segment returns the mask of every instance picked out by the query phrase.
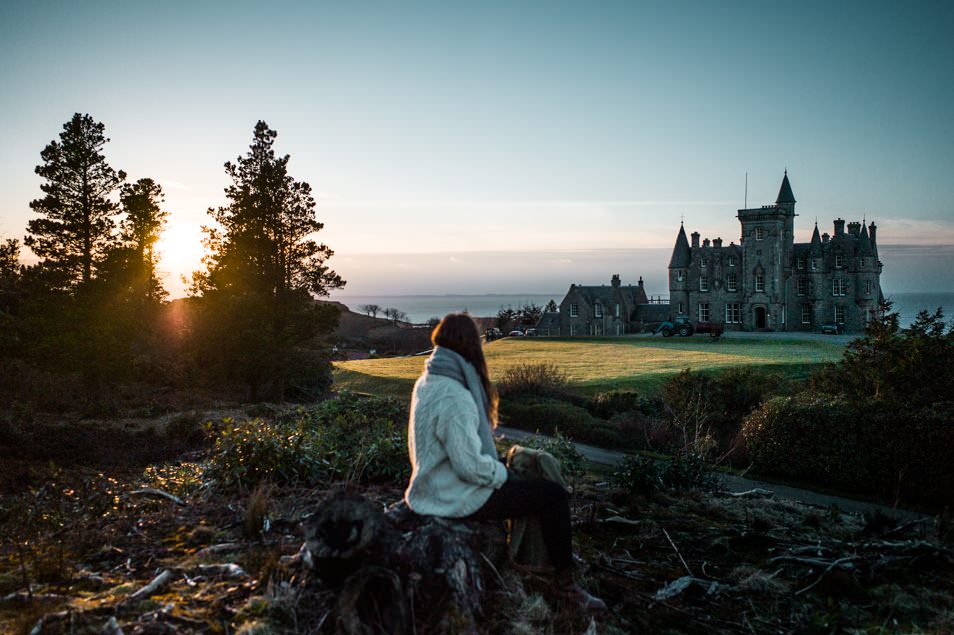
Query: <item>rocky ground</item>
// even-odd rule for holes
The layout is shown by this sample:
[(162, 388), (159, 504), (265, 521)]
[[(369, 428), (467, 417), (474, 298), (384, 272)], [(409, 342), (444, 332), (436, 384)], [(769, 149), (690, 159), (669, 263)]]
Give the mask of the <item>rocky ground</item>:
[[(491, 586), (479, 625), (485, 633), (825, 633), (954, 632), (954, 547), (949, 516), (901, 522), (882, 515), (862, 516), (775, 499), (758, 491), (743, 495), (706, 491), (665, 491), (644, 499), (611, 488), (607, 474), (595, 467), (576, 486), (573, 498), (575, 540), (583, 563), (583, 584), (610, 604), (610, 612), (593, 617), (566, 605), (551, 592), (547, 576), (505, 567), (485, 574)], [(205, 477), (201, 447), (148, 467), (20, 466), (18, 485), (0, 496), (0, 632), (19, 633), (334, 633), (338, 626), (334, 596), (295, 555), (304, 541), (300, 521), (316, 508), (328, 490), (285, 487), (226, 495)], [(402, 485), (366, 487), (361, 493), (383, 507), (400, 499)], [(416, 633), (434, 632), (419, 612)], [(423, 607), (428, 598), (416, 598), (410, 605)]]

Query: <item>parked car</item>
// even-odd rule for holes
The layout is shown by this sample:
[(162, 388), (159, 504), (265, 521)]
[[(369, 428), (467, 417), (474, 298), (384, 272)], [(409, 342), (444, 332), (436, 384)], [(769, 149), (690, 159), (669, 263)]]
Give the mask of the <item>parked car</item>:
[(524, 335), (529, 337), (538, 335), (537, 334), (537, 330), (534, 328), (528, 328), (524, 333)]
[(517, 330), (513, 330), (508, 334), (509, 336), (522, 337), (525, 335), (523, 331)]
[(821, 325), (821, 333), (824, 334), (835, 334), (835, 335), (844, 333), (844, 325), (839, 323), (829, 323)]

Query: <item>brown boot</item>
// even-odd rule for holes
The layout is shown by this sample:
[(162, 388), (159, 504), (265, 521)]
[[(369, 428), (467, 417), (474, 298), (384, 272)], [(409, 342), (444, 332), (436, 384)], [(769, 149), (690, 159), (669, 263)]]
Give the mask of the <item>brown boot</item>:
[(556, 579), (555, 590), (557, 595), (562, 598), (581, 609), (592, 612), (604, 612), (608, 610), (606, 603), (600, 598), (590, 594), (575, 581), (572, 572), (562, 572), (557, 574)]

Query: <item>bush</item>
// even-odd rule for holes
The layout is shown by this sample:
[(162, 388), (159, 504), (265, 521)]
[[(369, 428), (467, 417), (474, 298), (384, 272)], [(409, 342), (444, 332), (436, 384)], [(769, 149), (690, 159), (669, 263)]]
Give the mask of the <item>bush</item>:
[(650, 497), (658, 491), (663, 485), (661, 470), (658, 461), (637, 455), (632, 455), (627, 457), (617, 467), (610, 478), (611, 485), (624, 491), (631, 497), (643, 496)]
[(569, 438), (575, 441), (608, 447), (631, 446), (620, 432), (617, 425), (595, 418), (584, 408), (554, 398), (522, 398), (501, 400), (501, 423), (529, 431), (538, 431), (545, 434), (551, 434), (558, 429)]
[(347, 394), (307, 410), (301, 409), (272, 421), (257, 419), (240, 422), (226, 420), (216, 435), (209, 466), (209, 475), (226, 487), (251, 488), (265, 480), (278, 484), (297, 484), (311, 486), (339, 481), (367, 483), (405, 481), (410, 475), (406, 436), (406, 407), (392, 398), (363, 398)]
[(950, 468), (949, 453), (954, 444), (954, 415), (949, 404), (940, 403), (937, 407), (896, 411), (854, 405), (844, 398), (805, 393), (798, 396), (772, 399), (746, 419), (743, 429), (744, 439), (755, 469), (763, 473), (801, 479), (844, 490), (881, 495), (893, 503), (904, 500), (941, 504), (954, 503), (954, 471)]
[(662, 414), (662, 401), (639, 396), (637, 392), (627, 391), (618, 391), (614, 390), (597, 394), (587, 405), (589, 412), (598, 418), (610, 419), (617, 415), (637, 413), (648, 416), (657, 416)]
[(717, 488), (720, 480), (717, 473), (712, 470), (712, 465), (703, 454), (689, 452), (676, 454), (662, 470), (661, 477), (663, 484), (669, 488), (678, 490), (697, 489), (711, 490)]
[(554, 364), (544, 363), (535, 364), (520, 364), (507, 368), (496, 385), (501, 397), (531, 396), (536, 397), (565, 398), (570, 394), (568, 377), (564, 371)]
[(669, 413), (669, 419), (684, 436), (683, 451), (726, 456), (734, 450), (744, 418), (778, 390), (781, 380), (777, 374), (742, 368), (733, 368), (711, 375), (685, 370), (669, 380), (664, 386), (664, 401)]

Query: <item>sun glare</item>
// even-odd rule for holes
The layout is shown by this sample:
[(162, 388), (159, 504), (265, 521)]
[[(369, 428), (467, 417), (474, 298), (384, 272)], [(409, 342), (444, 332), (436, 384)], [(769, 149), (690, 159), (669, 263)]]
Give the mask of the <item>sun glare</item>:
[(201, 228), (197, 225), (170, 223), (165, 229), (156, 245), (159, 258), (159, 269), (177, 280), (181, 274), (188, 274), (199, 267), (203, 253)]

